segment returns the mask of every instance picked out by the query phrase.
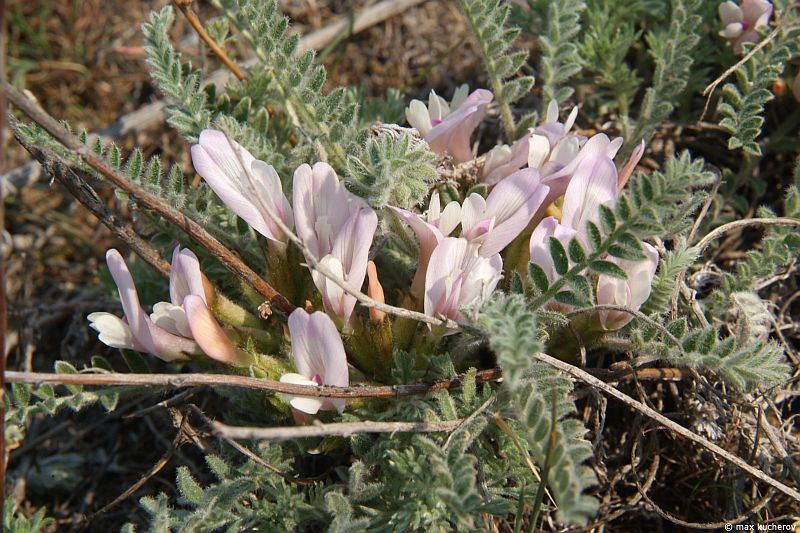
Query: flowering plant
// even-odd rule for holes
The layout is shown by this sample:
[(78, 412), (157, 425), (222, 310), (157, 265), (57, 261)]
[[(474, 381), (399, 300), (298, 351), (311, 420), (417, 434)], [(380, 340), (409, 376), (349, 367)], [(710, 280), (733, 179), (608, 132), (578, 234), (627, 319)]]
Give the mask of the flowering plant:
[[(786, 5), (758, 0), (705, 5), (698, 0), (675, 0), (659, 12), (649, 2), (511, 2), (459, 0), (463, 20), (486, 71), (476, 87), (447, 85), (414, 93), (426, 100), (390, 94), (372, 100), (354, 88), (326, 89), (326, 70), (287, 25), (276, 0), (210, 0), (221, 16), (198, 34), (236, 79), (201, 88), (201, 75), (167, 39), (175, 17), (171, 6), (154, 13), (143, 27), (151, 76), (167, 98), (167, 121), (183, 138), (187, 164), (164, 173), (158, 158), (146, 165), (138, 150), (125, 159), (117, 145), (91, 147), (87, 134), (77, 138), (8, 86), (13, 103), (43, 126), (11, 123), (21, 143), (102, 220), (121, 241), (106, 252), (106, 266), (123, 313), (94, 310), (87, 318), (108, 358), (128, 365), (130, 373), (113, 372), (106, 358), (77, 378), (152, 385), (212, 385), (215, 402), (172, 408), (180, 417), (180, 439), (199, 443), (217, 483), (179, 467), (175, 503), (166, 496), (141, 500), (154, 530), (464, 531), (585, 525), (617, 511), (650, 513), (612, 490), (643, 482), (636, 470), (645, 430), (596, 399), (608, 394), (655, 425), (664, 426), (789, 498), (800, 498), (765, 455), (743, 462), (721, 438), (728, 422), (746, 415), (723, 402), (722, 391), (745, 403), (789, 401), (764, 389), (783, 386), (797, 362), (779, 324), (793, 296), (779, 306), (773, 285), (789, 290), (797, 262), (800, 195), (788, 176), (765, 185), (768, 174), (791, 164), (797, 147), (785, 141), (796, 126), (796, 112), (776, 126), (764, 111), (772, 85), (797, 51), (800, 13)], [(96, 172), (142, 212), (128, 225), (100, 201), (85, 178)], [(731, 250), (723, 261), (719, 237), (756, 225), (767, 227), (758, 251)], [(709, 100), (733, 58), (746, 54), (715, 100), (717, 125), (707, 126), (694, 93), (705, 82)], [(150, 283), (135, 254), (168, 280), (157, 284), (171, 296), (145, 311)], [(116, 390), (89, 393), (71, 388), (65, 406), (94, 400), (115, 408)], [(749, 445), (777, 427), (753, 414), (740, 439)], [(47, 389), (14, 390), (19, 426), (29, 414), (22, 395), (49, 396)], [(631, 467), (611, 476), (608, 462), (632, 452)], [(522, 31), (539, 41), (535, 59), (520, 49)], [(678, 425), (659, 411), (672, 403), (684, 418)], [(714, 474), (739, 487), (748, 478), (727, 471)], [(254, 64), (229, 53), (252, 47)], [(606, 435), (606, 417), (625, 430)], [(198, 18), (185, 3), (175, 2), (191, 21)], [(72, 365), (60, 362), (61, 374), (78, 373)], [(753, 219), (752, 201), (766, 203)]]

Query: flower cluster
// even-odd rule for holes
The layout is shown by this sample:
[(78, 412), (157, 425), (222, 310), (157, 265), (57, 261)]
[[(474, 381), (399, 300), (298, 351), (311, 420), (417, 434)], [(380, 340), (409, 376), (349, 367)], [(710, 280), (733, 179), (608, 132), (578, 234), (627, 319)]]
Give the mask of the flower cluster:
[(756, 43), (759, 39), (758, 28), (768, 25), (773, 9), (772, 3), (767, 0), (743, 0), (739, 6), (731, 0), (727, 0), (718, 6), (719, 14), (725, 27), (718, 34), (731, 42), (734, 53), (741, 54), (743, 43)]
[[(573, 238), (588, 247), (587, 222), (598, 222), (600, 205), (613, 204), (642, 155), (644, 144), (638, 146), (619, 172), (613, 161), (623, 142), (600, 133), (589, 138), (572, 132), (577, 108), (561, 123), (556, 102), (551, 102), (544, 122), (511, 145), (495, 146), (483, 159), (478, 178), (489, 193), (474, 193), (443, 206), (438, 192), (434, 191), (424, 214), (389, 205), (388, 212), (410, 227), (420, 244), (417, 267), (406, 301), (433, 317), (462, 321), (462, 308), (480, 305), (495, 290), (503, 275), (503, 251), (515, 241), (528, 245), (531, 260), (541, 266), (552, 284), (558, 277), (548, 246), (552, 236), (567, 246)], [(300, 165), (293, 174), (289, 201), (277, 171), (218, 130), (204, 130), (191, 152), (195, 169), (224, 203), (267, 240), (272, 254), (285, 254), (289, 239), (301, 241), (326, 314), (297, 308), (287, 320), (296, 372), (282, 375), (281, 381), (312, 386), (349, 384), (348, 362), (340, 331), (348, 335), (364, 331), (354, 310), (356, 299), (350, 292), (361, 290), (367, 276), (369, 295), (383, 302), (383, 291), (369, 253), (378, 224), (378, 214), (359, 197), (347, 191), (332, 167), (324, 162)], [(107, 262), (118, 288), (125, 312), (123, 320), (106, 313), (93, 313), (89, 318), (105, 344), (149, 352), (167, 361), (203, 354), (225, 364), (249, 364), (249, 356), (234, 346), (212, 314), (197, 257), (188, 250), (174, 249), (170, 286), (171, 303), (160, 302), (149, 318), (141, 308), (133, 281), (118, 251), (110, 250)], [(449, 104), (432, 91), (427, 105), (413, 100), (406, 111), (407, 118), (434, 151), (459, 163), (477, 162), (469, 141), (494, 97), (482, 88), (469, 94), (462, 86)], [(647, 298), (659, 255), (645, 243), (646, 259), (638, 262), (609, 259), (629, 275), (625, 280), (599, 275), (597, 282), (597, 302), (638, 308)], [(345, 401), (300, 396), (287, 398), (296, 413), (316, 414), (320, 409), (343, 410)], [(597, 315), (603, 329), (618, 329), (630, 319), (623, 312), (605, 311)], [(381, 323), (386, 316), (377, 311), (369, 313), (373, 322)], [(433, 336), (452, 333), (436, 327)]]
[(152, 314), (148, 316), (141, 306), (134, 281), (123, 258), (117, 250), (111, 248), (106, 255), (107, 265), (116, 284), (125, 314), (122, 319), (109, 313), (97, 312), (88, 315), (90, 326), (99, 333), (99, 339), (109, 346), (150, 353), (167, 362), (185, 359), (192, 355), (204, 355), (223, 363), (235, 365), (243, 365), (249, 363), (249, 356), (234, 346), (209, 309), (209, 294), (214, 290), (207, 290), (197, 257), (192, 251), (176, 247), (173, 254), (170, 276), (170, 302), (159, 302), (154, 305)]

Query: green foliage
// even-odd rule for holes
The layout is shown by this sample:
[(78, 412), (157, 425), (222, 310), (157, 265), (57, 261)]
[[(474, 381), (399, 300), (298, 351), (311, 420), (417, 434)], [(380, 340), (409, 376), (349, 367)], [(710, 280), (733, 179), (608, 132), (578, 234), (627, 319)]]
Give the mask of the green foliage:
[(514, 77), (527, 60), (528, 53), (524, 51), (512, 51), (511, 47), (519, 32), (519, 28), (507, 27), (510, 9), (508, 4), (499, 0), (458, 0), (475, 38), (486, 68), (492, 90), (500, 108), (500, 113), (507, 139), (511, 141), (516, 139), (517, 130), (511, 109), (511, 105), (526, 95), (533, 85), (535, 78), (528, 76)]
[[(41, 414), (54, 415), (66, 407), (76, 412), (98, 403), (109, 412), (115, 409), (119, 399), (120, 389), (115, 387), (102, 388), (95, 391), (87, 391), (80, 385), (66, 385), (67, 393), (63, 394), (52, 385), (47, 383), (36, 386), (16, 383), (12, 385), (12, 395), (4, 395), (5, 407), (5, 439), (8, 447), (24, 440), (26, 426), (33, 417)], [(55, 361), (54, 371), (59, 374), (78, 374), (77, 368), (65, 361)], [(92, 361), (92, 368), (96, 371), (107, 371), (111, 366), (105, 359), (95, 356)]]
[(534, 266), (529, 268), (529, 275), (538, 293), (532, 304), (537, 309), (552, 299), (565, 304), (584, 307), (592, 304), (592, 287), (585, 274), (587, 268), (597, 273), (622, 277), (623, 273), (615, 270), (605, 259), (607, 255), (628, 260), (644, 260), (640, 242), (652, 237), (669, 238), (687, 230), (691, 224), (691, 215), (705, 199), (705, 193), (699, 189), (710, 184), (713, 178), (712, 174), (703, 170), (703, 160), (691, 160), (687, 151), (677, 157), (672, 157), (666, 161), (664, 172), (655, 172), (651, 175), (639, 174), (631, 179), (624, 194), (619, 198), (613, 209), (603, 204), (600, 209), (599, 226), (590, 220), (587, 224), (587, 231), (590, 248), (589, 252), (573, 250), (571, 262), (565, 263), (568, 259), (555, 239), (551, 239), (551, 255), (555, 266), (561, 277), (551, 284), (542, 271)]
[(785, 361), (783, 349), (774, 341), (764, 342), (753, 341), (742, 344), (735, 337), (729, 336), (721, 339), (717, 330), (713, 327), (691, 330), (681, 335), (687, 329), (671, 327), (671, 331), (681, 342), (681, 346), (670, 346), (659, 355), (673, 364), (714, 371), (733, 387), (743, 391), (752, 391), (758, 387), (765, 388), (782, 383), (789, 378), (789, 368)]
[(621, 115), (626, 117), (629, 113), (630, 104), (635, 97), (641, 84), (641, 80), (634, 69), (624, 60), (639, 40), (641, 32), (636, 30), (636, 20), (629, 15), (635, 6), (626, 5), (622, 8), (618, 8), (606, 2), (593, 1), (588, 9), (592, 16), (586, 17), (586, 28), (582, 35), (583, 39), (579, 44), (577, 59), (586, 70), (594, 74), (598, 90), (590, 96), (597, 106), (615, 101)]
[(650, 53), (655, 63), (652, 86), (645, 91), (636, 126), (632, 132), (625, 135), (627, 139), (637, 142), (643, 138), (647, 143), (652, 137), (657, 127), (672, 114), (676, 102), (687, 85), (691, 68), (694, 62), (693, 53), (699, 41), (703, 19), (696, 13), (701, 6), (700, 0), (676, 0), (672, 5), (672, 11), (668, 28), (652, 31), (647, 34), (646, 39), (650, 49)]
[(149, 532), (190, 531), (202, 532), (255, 530), (264, 531), (294, 531), (303, 520), (322, 517), (305, 502), (305, 491), (301, 487), (309, 487), (310, 493), (315, 494), (314, 485), (296, 485), (276, 474), (266, 463), (286, 471), (291, 470), (281, 448), (264, 446), (255, 453), (262, 461), (247, 461), (239, 466), (233, 466), (218, 456), (210, 455), (206, 457), (207, 465), (218, 481), (205, 487), (198, 483), (186, 467), (179, 467), (177, 474), (177, 487), (180, 494), (179, 507), (172, 507), (166, 494), (159, 494), (156, 498), (146, 497), (140, 500), (141, 505), (150, 516)]
[(5, 499), (2, 519), (3, 531), (7, 533), (41, 533), (45, 528), (55, 525), (55, 519), (46, 516), (46, 509), (42, 508), (36, 511), (33, 516), (29, 518), (19, 512), (16, 506), (15, 498), (11, 497)]
[(430, 438), (416, 435), (407, 445), (398, 445), (386, 450), (380, 480), (377, 484), (367, 485), (357, 477), (364, 467), (351, 468), (350, 489), (351, 499), (366, 507), (367, 515), (380, 512), (371, 522), (369, 530), (377, 532), (404, 531), (430, 531), (444, 533), (455, 530), (474, 530), (481, 513), (495, 511), (499, 514), (508, 508), (487, 504), (476, 485), (476, 457), (466, 452), (468, 441), (463, 434), (451, 440), (451, 445), (446, 449)]
[(647, 300), (640, 309), (644, 314), (661, 314), (667, 312), (671, 307), (671, 301), (677, 277), (680, 273), (684, 272), (695, 262), (697, 255), (696, 250), (692, 248), (687, 248), (684, 242), (680, 242), (676, 248), (667, 252), (665, 256), (660, 259), (657, 273), (653, 280), (650, 295)]
[(181, 54), (176, 51), (169, 40), (169, 30), (174, 20), (174, 12), (171, 6), (165, 6), (160, 12), (152, 12), (150, 22), (142, 25), (145, 42), (145, 48), (152, 77), (162, 92), (173, 101), (166, 109), (169, 124), (173, 126), (191, 142), (196, 142), (200, 132), (211, 125), (212, 113), (207, 93), (200, 88), (201, 72), (192, 69), (191, 63), (181, 61)]
[(790, 9), (781, 24), (781, 29), (769, 43), (750, 57), (743, 65), (736, 69), (736, 83), (726, 83), (723, 88), (718, 110), (723, 117), (719, 124), (730, 134), (728, 145), (729, 150), (740, 149), (751, 155), (761, 155), (761, 148), (757, 141), (762, 132), (766, 103), (773, 99), (772, 85), (780, 76), (791, 59), (799, 54), (797, 42), (800, 37), (800, 18), (794, 9)]
[(583, 493), (596, 482), (595, 474), (583, 463), (592, 456), (591, 446), (583, 437), (586, 431), (580, 422), (569, 416), (575, 412), (574, 402), (569, 398), (572, 388), (571, 380), (552, 367), (534, 359), (534, 355), (542, 349), (536, 335), (536, 316), (521, 295), (504, 295), (496, 293), (483, 307), (478, 318), (478, 325), (487, 334), (490, 345), (497, 355), (499, 364), (503, 370), (511, 400), (513, 414), (537, 464), (544, 469), (552, 421), (555, 417), (555, 448), (551, 451), (548, 484), (557, 504), (559, 520), (573, 524), (583, 524), (597, 511), (598, 501)]
[(338, 88), (325, 95), (322, 90), (326, 77), (325, 69), (314, 62), (314, 52), (310, 50), (298, 51), (299, 36), (288, 33), (289, 20), (281, 14), (276, 0), (215, 0), (211, 3), (223, 13), (253, 49), (258, 61), (245, 80), (232, 82), (231, 87), (233, 93), (250, 97), (253, 109), (270, 103), (281, 110), (281, 135), (287, 139), (293, 135), (297, 137), (298, 142), (293, 154), (294, 158), (304, 161), (312, 156), (329, 162), (339, 169), (343, 167), (349, 149), (358, 135), (358, 104), (347, 100), (345, 88)]
[(540, 62), (543, 96), (544, 104), (554, 99), (560, 104), (571, 96), (574, 90), (571, 86), (564, 86), (566, 82), (580, 73), (583, 65), (579, 48), (576, 42), (581, 30), (581, 14), (586, 8), (586, 3), (582, 0), (569, 0), (558, 2), (553, 2), (546, 0), (527, 0), (531, 9), (537, 13), (541, 22), (540, 39), (542, 50)]
[(365, 199), (372, 207), (379, 209), (389, 204), (407, 209), (420, 204), (428, 193), (430, 183), (434, 181), (438, 175), (432, 164), (435, 157), (424, 145), (405, 132), (401, 132), (398, 138), (392, 131), (367, 138), (359, 153), (347, 157), (348, 176), (346, 183), (349, 189)]

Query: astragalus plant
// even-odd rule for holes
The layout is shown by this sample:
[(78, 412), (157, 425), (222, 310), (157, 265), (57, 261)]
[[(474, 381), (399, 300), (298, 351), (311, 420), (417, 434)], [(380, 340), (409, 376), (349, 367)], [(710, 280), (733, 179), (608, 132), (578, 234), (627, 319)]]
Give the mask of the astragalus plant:
[[(58, 179), (116, 175), (136, 187), (117, 191), (141, 209), (139, 250), (151, 250), (169, 282), (160, 282), (162, 301), (145, 310), (134, 283), (143, 270), (128, 268), (133, 254), (112, 248), (105, 256), (122, 310), (87, 315), (101, 342), (122, 351), (117, 361), (95, 358), (95, 373), (124, 368), (141, 375), (152, 357), (168, 362), (172, 372), (256, 378), (226, 381), (208, 394), (226, 402), (227, 409), (183, 409), (184, 422), (204, 429), (205, 465), (180, 465), (175, 490), (141, 498), (152, 531), (513, 531), (621, 524), (653, 519), (716, 522), (761, 519), (797, 506), (797, 434), (789, 418), (798, 360), (791, 302), (796, 297), (799, 206), (797, 156), (798, 104), (785, 87), (797, 71), (800, 10), (789, 2), (671, 0), (457, 1), (486, 69), (485, 85), (406, 98), (404, 116), (396, 116), (398, 92), (367, 100), (355, 87), (326, 88), (326, 71), (290, 30), (276, 0), (210, 0), (220, 16), (208, 25), (211, 36), (245, 70), (222, 85), (203, 85), (204, 73), (183, 58), (167, 37), (176, 15), (170, 6), (153, 13), (143, 28), (151, 77), (169, 102), (167, 125), (184, 136), (193, 167), (183, 169), (78, 136), (95, 155), (69, 146), (51, 129), (15, 121), (15, 133)], [(120, 388), (85, 389), (73, 382), (65, 396), (49, 385), (15, 385), (6, 438), (22, 439), (26, 419), (38, 412), (99, 402), (116, 409)], [(654, 408), (683, 426), (660, 431)], [(73, 364), (58, 362), (58, 373), (76, 373)], [(616, 386), (626, 401), (604, 396)], [(142, 202), (145, 192), (165, 203)], [(220, 423), (260, 427), (244, 431)]]

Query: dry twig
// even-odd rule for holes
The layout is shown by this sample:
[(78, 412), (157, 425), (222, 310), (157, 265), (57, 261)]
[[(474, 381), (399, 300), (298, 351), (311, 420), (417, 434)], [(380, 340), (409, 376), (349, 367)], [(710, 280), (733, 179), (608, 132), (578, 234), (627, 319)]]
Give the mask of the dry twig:
[(270, 428), (252, 427), (233, 427), (215, 421), (213, 425), (215, 433), (219, 436), (232, 439), (245, 439), (275, 441), (281, 441), (302, 438), (333, 436), (341, 436), (345, 437), (358, 433), (439, 432), (451, 431), (459, 427), (464, 421), (460, 419), (447, 421), (435, 422), (383, 422), (369, 421), (320, 424), (306, 426), (274, 427)]
[(780, 26), (778, 26), (749, 52), (704, 89), (702, 94), (707, 97), (705, 103), (703, 111), (697, 122), (700, 123), (706, 115), (711, 97), (716, 87), (737, 70), (760, 50), (776, 37), (780, 30)]
[(729, 231), (750, 226), (761, 225), (776, 225), (800, 227), (800, 219), (788, 217), (775, 217), (773, 218), (752, 218), (733, 221), (718, 227), (711, 231), (700, 240), (696, 246), (698, 254), (702, 253), (711, 242)]
[(556, 368), (569, 375), (613, 397), (679, 435), (699, 445), (715, 455), (736, 466), (754, 478), (766, 483), (800, 503), (800, 492), (779, 481), (747, 463), (739, 457), (730, 453), (707, 439), (685, 428), (651, 408), (623, 393), (581, 369), (543, 353), (538, 353), (533, 356), (538, 360)]
[(98, 196), (92, 187), (76, 173), (76, 169), (71, 168), (69, 163), (57, 154), (49, 150), (30, 145), (19, 135), (15, 126), (14, 133), (17, 140), (42, 165), (44, 172), (60, 182), (79, 202), (91, 212), (133, 251), (165, 278), (169, 278), (170, 264), (163, 259), (160, 253), (128, 226), (122, 223), (119, 219)]
[[(464, 378), (463, 374), (451, 379), (428, 383), (421, 383), (387, 386), (361, 386), (345, 387), (301, 385), (251, 377), (220, 374), (144, 374), (102, 373), (62, 374), (6, 371), (5, 376), (6, 382), (40, 384), (45, 383), (82, 385), (157, 386), (177, 388), (206, 385), (235, 387), (301, 396), (332, 398), (392, 398), (424, 394), (460, 386)], [(480, 382), (497, 381), (501, 376), (501, 371), (497, 369), (479, 370), (476, 374), (476, 380)]]
[(160, 215), (165, 219), (178, 227), (199, 244), (204, 247), (232, 272), (248, 283), (251, 287), (275, 307), (287, 314), (291, 313), (296, 307), (280, 294), (232, 252), (207, 232), (204, 228), (169, 204), (128, 179), (106, 161), (95, 154), (90, 147), (82, 143), (36, 103), (4, 80), (2, 86), (12, 103), (32, 120), (42, 127), (59, 142), (116, 186), (129, 194), (145, 207)]
[(192, 0), (174, 0), (175, 4), (201, 39), (209, 48), (225, 65), (234, 75), (237, 79), (242, 80), (246, 77), (244, 73), (217, 44), (207, 32), (191, 7)]

